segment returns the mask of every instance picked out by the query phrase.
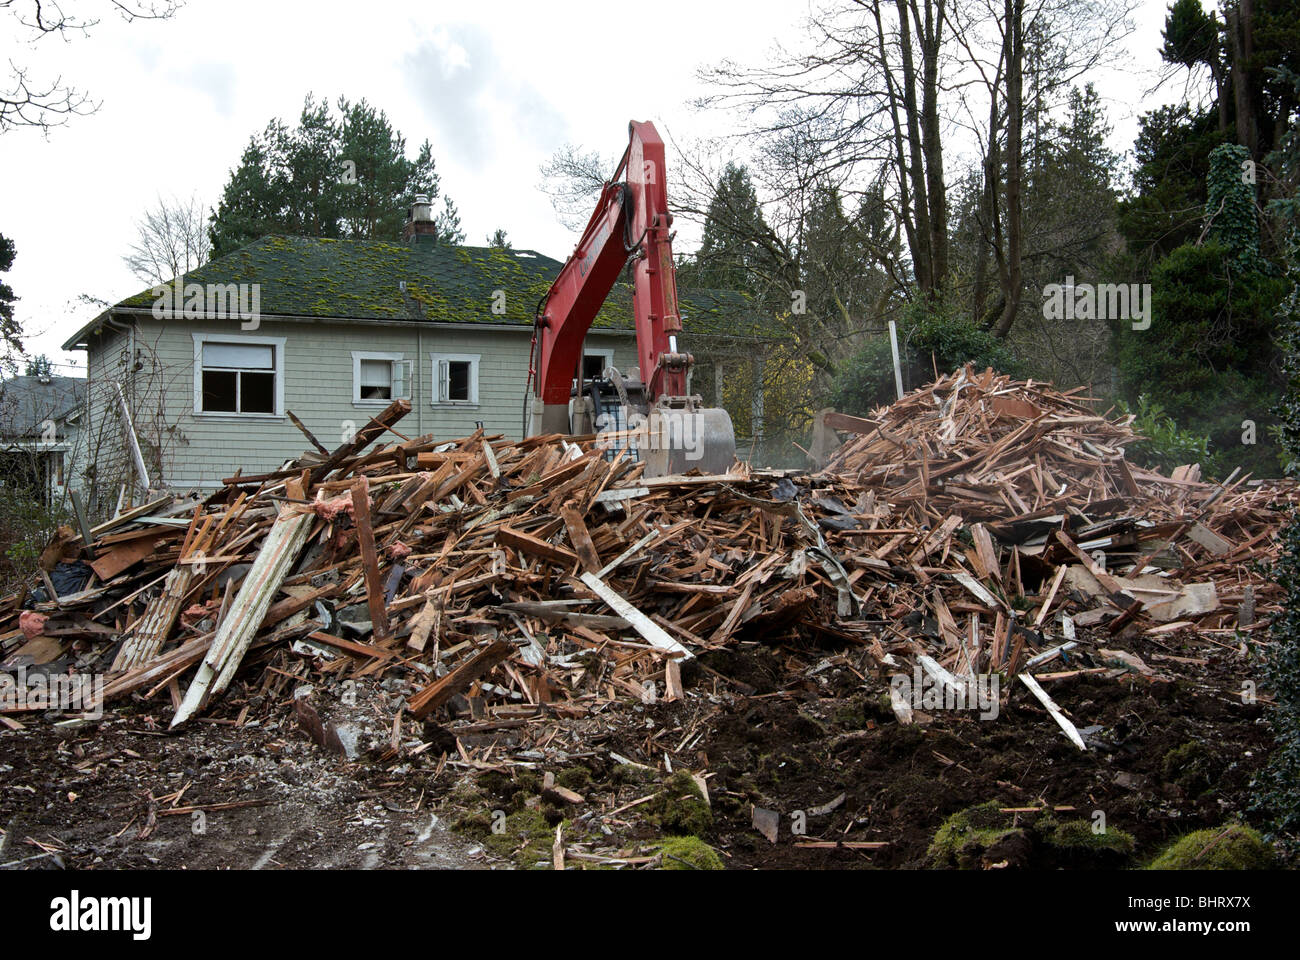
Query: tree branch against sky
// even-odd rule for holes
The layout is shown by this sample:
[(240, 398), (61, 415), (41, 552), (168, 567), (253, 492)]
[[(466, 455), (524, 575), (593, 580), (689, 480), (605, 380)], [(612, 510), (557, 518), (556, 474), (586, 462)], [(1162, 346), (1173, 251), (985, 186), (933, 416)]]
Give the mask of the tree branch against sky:
[(119, 16), (127, 22), (170, 19), (183, 4), (177, 0), (103, 0), (96, 2), (33, 0), (0, 0), (0, 23), (9, 18), (14, 40), (27, 51), (13, 51), (8, 60), (8, 79), (0, 89), (0, 135), (16, 127), (33, 127), (45, 132), (69, 122), (70, 117), (94, 113), (98, 108), (88, 92), (67, 81), (60, 75), (49, 76), (37, 73), (27, 64), (27, 56), (50, 38), (57, 37), (67, 42), (89, 36), (105, 14)]

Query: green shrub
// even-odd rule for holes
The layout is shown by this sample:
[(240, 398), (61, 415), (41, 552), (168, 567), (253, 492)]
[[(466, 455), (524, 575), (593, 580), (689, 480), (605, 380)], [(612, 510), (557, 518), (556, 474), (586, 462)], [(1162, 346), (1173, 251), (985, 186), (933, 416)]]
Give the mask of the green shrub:
[[(969, 362), (980, 372), (987, 367), (1012, 375), (1020, 374), (1020, 363), (1006, 344), (962, 315), (945, 299), (934, 302), (915, 300), (906, 307), (898, 324), (900, 359), (905, 391), (933, 381), (936, 366), (941, 376)], [(886, 334), (871, 341), (837, 372), (824, 404), (846, 413), (862, 415), (881, 405), (896, 400), (891, 345)]]
[(1200, 463), (1204, 475), (1216, 475), (1221, 471), (1220, 458), (1210, 452), (1208, 435), (1181, 429), (1159, 403), (1154, 402), (1147, 394), (1138, 396), (1136, 409), (1121, 399), (1116, 402), (1121, 412), (1135, 417), (1132, 427), (1143, 439), (1126, 447), (1126, 456), (1141, 466), (1156, 468), (1167, 474), (1177, 466)]
[(0, 563), (0, 589), (7, 591), (16, 587), (18, 583), (35, 573), (37, 559), (61, 523), (67, 523), (70, 518), (65, 510), (46, 507), (40, 500), (20, 489), (5, 488), (0, 499), (0, 549), (3, 553)]
[[(1279, 449), (1268, 435), (1281, 386), (1278, 351), (1274, 342), (1278, 310), (1289, 287), (1286, 279), (1258, 271), (1242, 270), (1230, 248), (1211, 242), (1202, 246), (1184, 245), (1159, 262), (1152, 273), (1151, 327), (1134, 331), (1129, 323), (1117, 321), (1114, 327), (1118, 371), (1123, 392), (1131, 401), (1145, 395), (1150, 405), (1193, 437), (1207, 436), (1209, 451), (1220, 459), (1222, 469), (1238, 466), (1264, 477), (1280, 473)], [(1243, 422), (1255, 422), (1255, 443), (1243, 444)]]

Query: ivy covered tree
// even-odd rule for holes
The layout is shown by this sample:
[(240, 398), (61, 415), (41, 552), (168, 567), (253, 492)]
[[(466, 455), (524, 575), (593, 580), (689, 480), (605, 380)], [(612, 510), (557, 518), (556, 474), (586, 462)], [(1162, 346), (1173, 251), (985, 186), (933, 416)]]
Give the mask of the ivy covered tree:
[(1250, 171), (1252, 162), (1246, 149), (1238, 144), (1223, 144), (1210, 152), (1205, 215), (1208, 236), (1218, 241), (1230, 251), (1237, 266), (1244, 271), (1267, 269), (1260, 255), (1259, 225), (1256, 216)]
[(1180, 427), (1208, 438), (1210, 451), (1223, 467), (1239, 466), (1262, 476), (1276, 476), (1280, 467), (1280, 451), (1273, 439), (1273, 412), (1283, 383), (1277, 341), (1281, 308), (1290, 284), (1261, 253), (1259, 226), (1250, 179), (1248, 150), (1236, 144), (1222, 144), (1210, 152), (1202, 232), (1207, 239), (1178, 247), (1156, 265), (1151, 275), (1151, 328), (1133, 331), (1123, 320), (1114, 324), (1121, 382), (1130, 401), (1145, 395), (1164, 409)]
[(439, 241), (457, 243), (464, 239), (456, 206), (442, 191), (430, 143), (422, 143), (414, 160), (408, 158), (405, 138), (393, 128), (385, 113), (366, 103), (339, 98), (337, 118), (327, 103), (307, 97), (296, 128), (274, 119), (247, 143), (239, 165), (232, 171), (209, 225), (213, 257), (220, 257), (264, 235), (273, 233), (314, 237), (398, 240), (407, 210), (417, 194), (443, 200), (443, 211), (437, 218)]
[[(1263, 662), (1264, 681), (1274, 700), (1269, 716), (1276, 744), (1259, 784), (1259, 807), (1270, 817), (1275, 838), (1294, 853), (1300, 845), (1300, 517), (1293, 515), (1283, 534), (1281, 555), (1273, 577), (1285, 593), (1280, 612), (1269, 626), (1269, 643)], [(1300, 190), (1300, 135), (1294, 126), (1281, 140), (1275, 161), (1288, 192), (1272, 202), (1271, 212), (1290, 225), (1286, 255), (1286, 273), (1291, 289), (1280, 311), (1280, 341), (1286, 387), (1277, 411), (1280, 422), (1279, 434), (1288, 474), (1300, 473)], [(1290, 71), (1278, 71), (1294, 88), (1300, 102), (1300, 75)]]

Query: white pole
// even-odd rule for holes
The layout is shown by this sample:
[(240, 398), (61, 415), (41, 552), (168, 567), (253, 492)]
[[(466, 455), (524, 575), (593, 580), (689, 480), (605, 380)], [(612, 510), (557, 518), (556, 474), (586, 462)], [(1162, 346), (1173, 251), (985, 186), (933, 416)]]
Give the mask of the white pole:
[(897, 397), (900, 401), (904, 394), (901, 373), (901, 369), (896, 326), (895, 321), (891, 319), (889, 322), (889, 329)]
[(125, 431), (130, 442), (130, 447), (140, 482), (146, 494), (150, 486), (149, 477), (134, 428), (130, 410), (128, 405), (120, 382), (115, 381), (123, 415)]

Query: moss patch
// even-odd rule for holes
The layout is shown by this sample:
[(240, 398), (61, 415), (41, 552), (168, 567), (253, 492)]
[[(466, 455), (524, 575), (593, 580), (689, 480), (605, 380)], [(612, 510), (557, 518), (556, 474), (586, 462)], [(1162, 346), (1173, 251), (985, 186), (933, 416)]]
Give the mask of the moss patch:
[(690, 773), (679, 771), (668, 778), (655, 798), (647, 804), (647, 815), (664, 833), (681, 836), (698, 836), (711, 830), (713, 822), (712, 813)]
[(1111, 827), (1101, 832), (1094, 831), (1092, 822), (1083, 818), (1059, 823), (1045, 822), (1040, 825), (1047, 846), (1053, 850), (1061, 866), (1103, 868), (1120, 866), (1132, 855), (1136, 842), (1131, 834)]
[(615, 785), (648, 784), (654, 780), (654, 772), (650, 769), (629, 764), (617, 764), (610, 773), (610, 782)]
[(1239, 870), (1268, 869), (1276, 865), (1272, 847), (1253, 828), (1240, 824), (1231, 824), (1187, 834), (1172, 843), (1150, 863), (1148, 869), (1191, 870)]
[(556, 784), (579, 793), (592, 781), (592, 772), (584, 766), (574, 766), (561, 771), (556, 776)]
[(501, 833), (489, 832), (483, 839), (484, 847), (498, 857), (511, 860), (519, 866), (527, 868), (550, 860), (555, 831), (538, 810), (521, 810), (507, 816)]
[(721, 859), (713, 848), (697, 837), (691, 836), (667, 838), (658, 848), (663, 857), (661, 869), (668, 870), (724, 870)]
[(1162, 772), (1165, 780), (1178, 786), (1190, 794), (1197, 795), (1210, 788), (1222, 770), (1222, 762), (1202, 741), (1191, 740), (1169, 751), (1162, 760)]
[(982, 866), (986, 854), (1001, 846), (1015, 845), (1016, 841), (1025, 840), (1023, 831), (1008, 824), (1007, 816), (1000, 811), (1001, 804), (996, 800), (974, 807), (968, 808), (950, 816), (939, 828), (929, 849), (928, 858), (937, 865), (973, 869)]

